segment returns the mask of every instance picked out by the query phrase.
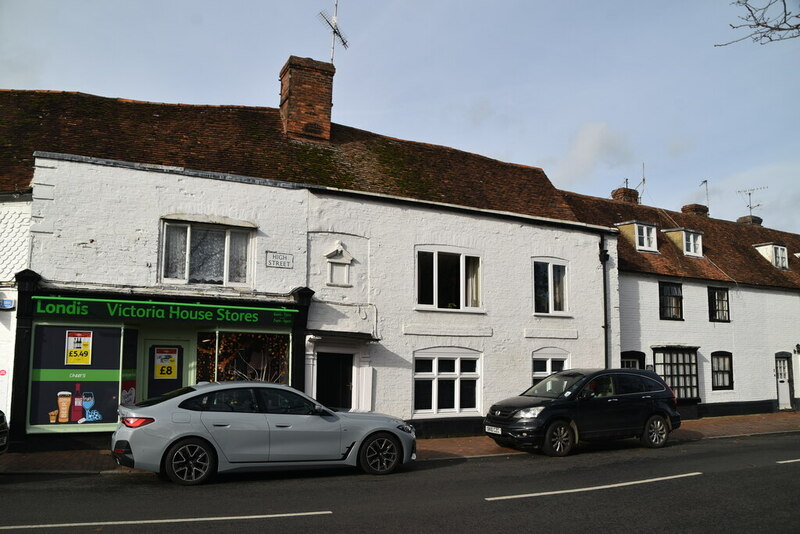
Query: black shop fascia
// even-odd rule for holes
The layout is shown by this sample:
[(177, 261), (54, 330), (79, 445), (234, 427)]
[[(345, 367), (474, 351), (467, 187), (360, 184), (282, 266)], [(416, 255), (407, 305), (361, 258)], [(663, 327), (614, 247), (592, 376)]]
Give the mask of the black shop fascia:
[(304, 338), (312, 290), (305, 288), (296, 289), (282, 301), (190, 298), (156, 295), (50, 291), (20, 284), (12, 400), (12, 420), (25, 421), (25, 425), (12, 425), (12, 441), (24, 441), (27, 434), (62, 434), (113, 431), (117, 422), (117, 404), (128, 404), (202, 381), (255, 380), (283, 383), (304, 390)]

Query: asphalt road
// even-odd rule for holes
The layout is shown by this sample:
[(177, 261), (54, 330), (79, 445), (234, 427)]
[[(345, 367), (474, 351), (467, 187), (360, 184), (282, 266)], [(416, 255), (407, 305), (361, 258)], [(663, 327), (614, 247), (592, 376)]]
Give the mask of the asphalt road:
[(149, 473), (67, 476), (43, 475), (0, 475), (0, 531), (66, 532), (71, 531), (154, 533), (167, 532), (416, 532), (528, 532), (546, 530), (565, 532), (697, 532), (792, 531), (800, 521), (800, 433), (673, 444), (661, 450), (640, 449), (633, 441), (586, 447), (568, 458), (549, 458), (538, 454), (420, 462), (395, 475), (378, 477), (347, 469), (338, 470), (227, 475), (210, 485), (184, 488), (164, 481)]

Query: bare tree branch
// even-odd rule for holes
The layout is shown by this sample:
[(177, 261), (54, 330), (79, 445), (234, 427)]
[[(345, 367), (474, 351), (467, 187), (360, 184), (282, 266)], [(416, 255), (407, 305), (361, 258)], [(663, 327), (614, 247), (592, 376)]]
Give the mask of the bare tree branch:
[[(730, 25), (732, 29), (736, 30), (746, 28), (750, 33), (740, 38), (716, 46), (725, 46), (749, 39), (760, 44), (765, 44), (800, 37), (800, 0), (735, 0), (730, 4), (745, 9), (746, 15), (738, 17), (743, 23)], [(795, 3), (796, 10), (792, 11), (790, 4)]]

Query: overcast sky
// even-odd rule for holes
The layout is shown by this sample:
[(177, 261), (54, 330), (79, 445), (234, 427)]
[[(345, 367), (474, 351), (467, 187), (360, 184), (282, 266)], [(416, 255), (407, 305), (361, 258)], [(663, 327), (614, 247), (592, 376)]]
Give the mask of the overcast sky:
[[(339, 25), (351, 46), (335, 49), (334, 122), (394, 137), (448, 146), (505, 161), (541, 167), (558, 188), (604, 197), (627, 183), (643, 192), (643, 203), (678, 211), (685, 203), (706, 203), (706, 179), (711, 216), (731, 220), (748, 213), (748, 197), (739, 191), (752, 189), (753, 214), (763, 217), (765, 226), (800, 233), (800, 38), (763, 46), (747, 41), (723, 47), (714, 47), (744, 35), (730, 28), (742, 12), (726, 0), (544, 0), (339, 0)], [(317, 13), (333, 11), (333, 0), (0, 0), (0, 88), (60, 90), (159, 102), (278, 107), (278, 73), (290, 54), (329, 62), (331, 35)]]

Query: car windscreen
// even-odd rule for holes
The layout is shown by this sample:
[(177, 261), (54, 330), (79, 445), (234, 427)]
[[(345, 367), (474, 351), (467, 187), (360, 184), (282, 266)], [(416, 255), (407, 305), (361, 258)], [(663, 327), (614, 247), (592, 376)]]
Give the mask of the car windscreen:
[(140, 407), (153, 406), (173, 398), (174, 398), (196, 390), (191, 387), (184, 387), (166, 393), (162, 395), (144, 400), (141, 401), (135, 404), (135, 406)]
[(582, 373), (565, 371), (553, 374), (543, 380), (522, 393), (522, 396), (553, 398), (557, 398), (563, 395), (567, 396), (571, 395), (576, 385), (586, 376)]

